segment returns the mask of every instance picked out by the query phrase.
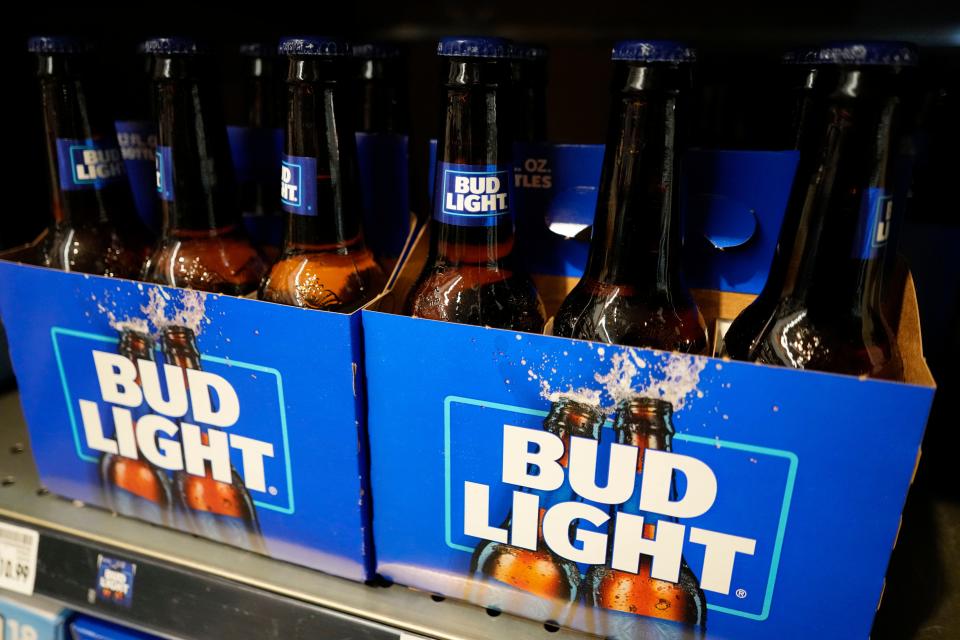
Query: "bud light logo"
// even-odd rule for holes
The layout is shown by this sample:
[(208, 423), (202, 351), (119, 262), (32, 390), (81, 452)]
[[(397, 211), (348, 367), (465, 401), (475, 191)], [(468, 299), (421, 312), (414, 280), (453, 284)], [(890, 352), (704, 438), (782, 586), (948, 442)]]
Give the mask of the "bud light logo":
[(284, 155), (281, 164), (281, 203), (284, 210), (297, 215), (317, 216), (317, 183), (321, 178), (317, 173), (317, 158), (309, 157)]
[(854, 257), (859, 259), (868, 260), (876, 257), (887, 243), (892, 229), (893, 211), (893, 198), (881, 188), (871, 188), (867, 189), (862, 202)]
[[(769, 614), (798, 461), (792, 452), (678, 433), (673, 437), (672, 451), (618, 444), (610, 419), (601, 430), (600, 440), (572, 436), (567, 449), (559, 436), (542, 428), (546, 411), (450, 395), (445, 401), (446, 487), (445, 534), (447, 547), (470, 554), (487, 540), (528, 550), (538, 549), (538, 536), (555, 555), (578, 564), (585, 574), (592, 565), (635, 574), (646, 557), (651, 578), (676, 583), (687, 563), (703, 591), (707, 608), (753, 620), (765, 620)], [(476, 465), (476, 442), (489, 443), (487, 454), (495, 464)], [(750, 478), (751, 493), (746, 501), (742, 490), (745, 476)]]
[(58, 138), (56, 142), (60, 180), (60, 187), (65, 190), (99, 189), (116, 180), (124, 177), (123, 157), (114, 139), (89, 139), (83, 140)]
[(175, 200), (174, 193), (173, 170), (172, 149), (168, 146), (157, 146), (155, 156), (156, 178), (156, 189), (159, 196), (162, 200), (171, 202)]
[(132, 606), (134, 581), (137, 567), (135, 563), (111, 558), (98, 554), (97, 565), (97, 573), (96, 596), (98, 600), (113, 604), (117, 604), (127, 607)]
[(498, 224), (502, 216), (510, 215), (512, 172), (509, 167), (503, 167), (495, 165), (472, 165), (440, 163), (439, 168), (441, 172), (435, 218), (442, 222), (460, 226), (492, 226)]
[(94, 465), (105, 455), (118, 455), (129, 460), (143, 460), (153, 467), (173, 473), (180, 472), (226, 484), (232, 483), (236, 471), (256, 507), (291, 514), (294, 509), (282, 376), (276, 369), (202, 353), (203, 335), (198, 336), (199, 366), (192, 368), (166, 363), (160, 344), (153, 346), (152, 357), (133, 360), (119, 352), (117, 337), (55, 327), (51, 331), (56, 359), (78, 457)]

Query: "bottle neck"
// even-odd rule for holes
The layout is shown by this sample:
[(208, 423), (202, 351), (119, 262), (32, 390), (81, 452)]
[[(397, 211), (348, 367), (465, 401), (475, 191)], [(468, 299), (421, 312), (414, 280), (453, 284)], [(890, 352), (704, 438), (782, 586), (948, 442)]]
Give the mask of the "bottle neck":
[(681, 240), (678, 188), (679, 134), (678, 123), (682, 118), (682, 91), (690, 76), (687, 69), (664, 65), (641, 66), (618, 63), (615, 69), (613, 103), (589, 255), (585, 276), (598, 282), (640, 290), (669, 292), (680, 288), (679, 259)]
[(434, 259), (453, 265), (468, 264), (495, 270), (504, 268), (514, 245), (513, 201), (512, 130), (509, 114), (510, 69), (504, 60), (451, 58), (443, 61), (443, 118), (442, 133), (438, 146), (433, 209), (432, 252)]
[(518, 60), (511, 63), (513, 86), (516, 103), (513, 111), (515, 136), (518, 142), (539, 142), (547, 139), (546, 106), (547, 69), (545, 60)]
[[(673, 428), (670, 416), (651, 414), (648, 419), (640, 419), (627, 424), (619, 423), (615, 429), (617, 443), (637, 447), (638, 453), (636, 472), (640, 476), (636, 480), (631, 498), (619, 508), (612, 506), (612, 511), (620, 511), (631, 514), (644, 516), (644, 535), (650, 537), (658, 521), (665, 517), (645, 512), (640, 507), (640, 496), (643, 479), (644, 460), (648, 449), (668, 452), (672, 451)], [(671, 481), (670, 494), (672, 500), (677, 496), (675, 482)]]
[(404, 84), (401, 78), (401, 61), (397, 59), (368, 59), (360, 61), (358, 88), (358, 106), (359, 120), (357, 124), (357, 131), (367, 133), (379, 133), (402, 134), (407, 132), (408, 126), (406, 111), (406, 95), (404, 91)]
[(859, 317), (879, 308), (887, 243), (893, 219), (893, 146), (897, 138), (896, 123), (900, 105), (890, 83), (895, 80), (881, 69), (832, 69), (833, 91), (817, 105), (822, 115), (810, 115), (810, 123), (822, 123), (808, 132), (800, 131), (801, 163), (794, 185), (784, 228), (796, 233), (775, 266), (770, 281), (780, 281), (780, 299), (792, 299), (814, 313), (846, 314)]
[(159, 116), (157, 159), (157, 187), (164, 217), (164, 236), (214, 235), (234, 229), (240, 220), (231, 159), (217, 91), (207, 74), (207, 61), (201, 56), (156, 57), (154, 69)]
[(529, 490), (533, 494), (538, 496), (540, 500), (540, 509), (538, 517), (538, 539), (543, 542), (542, 521), (546, 510), (557, 504), (578, 500), (570, 482), (569, 470), (569, 458), (571, 438), (576, 437), (599, 439), (599, 431), (602, 423), (590, 416), (580, 415), (569, 415), (552, 420), (548, 418), (544, 425), (545, 430), (560, 438), (563, 444), (563, 453), (558, 462), (564, 470), (564, 481), (558, 488), (550, 491), (540, 490)]
[(63, 55), (39, 55), (37, 69), (40, 85), (53, 217), (56, 223), (80, 226), (92, 226), (115, 222), (114, 217), (120, 214), (119, 208), (131, 204), (122, 158), (112, 123), (104, 118), (106, 112), (93, 99), (98, 93), (83, 69), (87, 61), (79, 57)]
[(244, 93), (244, 100), (246, 107), (245, 117), (242, 123), (244, 126), (258, 128), (269, 128), (278, 127), (280, 119), (279, 115), (282, 110), (278, 80), (276, 72), (281, 63), (274, 58), (264, 57), (251, 57), (245, 60)]
[(291, 59), (288, 76), (288, 109), (284, 148), (284, 208), (288, 212), (285, 251), (339, 250), (344, 252), (362, 245), (360, 193), (352, 95), (340, 61), (325, 59)]

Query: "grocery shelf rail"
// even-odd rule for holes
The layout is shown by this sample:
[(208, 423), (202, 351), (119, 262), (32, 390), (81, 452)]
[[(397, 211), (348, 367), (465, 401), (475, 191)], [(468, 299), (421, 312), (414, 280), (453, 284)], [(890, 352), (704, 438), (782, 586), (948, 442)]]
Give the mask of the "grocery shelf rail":
[[(455, 640), (490, 638), (571, 640), (591, 637), (454, 601), (442, 599), (400, 586), (381, 587), (359, 584), (182, 533), (85, 506), (47, 493), (39, 484), (17, 393), (0, 394), (0, 520), (39, 531), (40, 535), (35, 593), (56, 599), (71, 608), (104, 617), (166, 637), (195, 639), (220, 638), (317, 638), (408, 639), (420, 637)], [(97, 560), (102, 555), (136, 564), (132, 603), (130, 607), (96, 598)]]

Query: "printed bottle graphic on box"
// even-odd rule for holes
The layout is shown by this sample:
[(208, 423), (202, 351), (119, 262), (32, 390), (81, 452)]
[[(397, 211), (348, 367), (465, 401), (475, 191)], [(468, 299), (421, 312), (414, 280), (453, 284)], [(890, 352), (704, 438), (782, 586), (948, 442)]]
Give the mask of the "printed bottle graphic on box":
[[(131, 515), (167, 526), (173, 526), (173, 497), (170, 478), (165, 471), (145, 460), (112, 453), (103, 453), (100, 460), (100, 476), (104, 491), (107, 506), (114, 512)], [(136, 365), (139, 360), (154, 362), (155, 342), (149, 335), (132, 329), (122, 329), (117, 352)], [(139, 409), (132, 421), (131, 432), (136, 434), (136, 419), (144, 415), (144, 411)], [(142, 383), (138, 373), (135, 382), (142, 389)]]
[[(174, 475), (177, 498), (191, 530), (198, 534), (252, 550), (265, 551), (254, 505), (241, 477), (230, 463), (228, 458), (215, 458), (203, 464), (203, 476), (179, 469)], [(193, 330), (187, 327), (173, 326), (165, 329), (163, 335), (163, 350), (166, 363), (181, 368), (185, 387), (189, 388), (190, 376), (188, 370), (201, 371), (200, 358)], [(201, 435), (201, 445), (209, 447), (211, 438), (218, 438), (225, 442), (228, 436), (222, 431), (211, 429)], [(213, 407), (214, 397), (207, 398), (216, 415), (220, 407)], [(219, 474), (213, 467), (219, 462)], [(200, 394), (210, 394), (209, 388)]]

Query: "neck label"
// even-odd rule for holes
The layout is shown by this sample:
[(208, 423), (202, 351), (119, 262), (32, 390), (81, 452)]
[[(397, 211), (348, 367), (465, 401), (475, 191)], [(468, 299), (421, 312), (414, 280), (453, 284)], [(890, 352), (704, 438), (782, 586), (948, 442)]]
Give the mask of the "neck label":
[(862, 200), (856, 236), (856, 243), (853, 249), (855, 258), (869, 260), (877, 257), (886, 245), (891, 232), (893, 217), (893, 197), (881, 188), (870, 187), (865, 192)]
[(512, 168), (508, 165), (473, 165), (439, 162), (438, 167), (437, 194), (435, 194), (434, 219), (444, 223), (459, 226), (493, 226), (499, 224), (502, 217), (507, 216), (511, 213), (511, 200)]
[(101, 189), (111, 183), (124, 177), (123, 158), (114, 137), (104, 138), (72, 139), (60, 138), (56, 140), (60, 187), (64, 190)]
[[(311, 216), (317, 216), (317, 184), (321, 177), (317, 173), (317, 161), (315, 157), (284, 155), (281, 162), (281, 189), (280, 196), (283, 210), (296, 215)], [(329, 181), (329, 175), (325, 179)]]
[(156, 168), (156, 189), (159, 196), (162, 200), (171, 202), (175, 200), (174, 191), (172, 151), (170, 146), (157, 146), (155, 158)]

